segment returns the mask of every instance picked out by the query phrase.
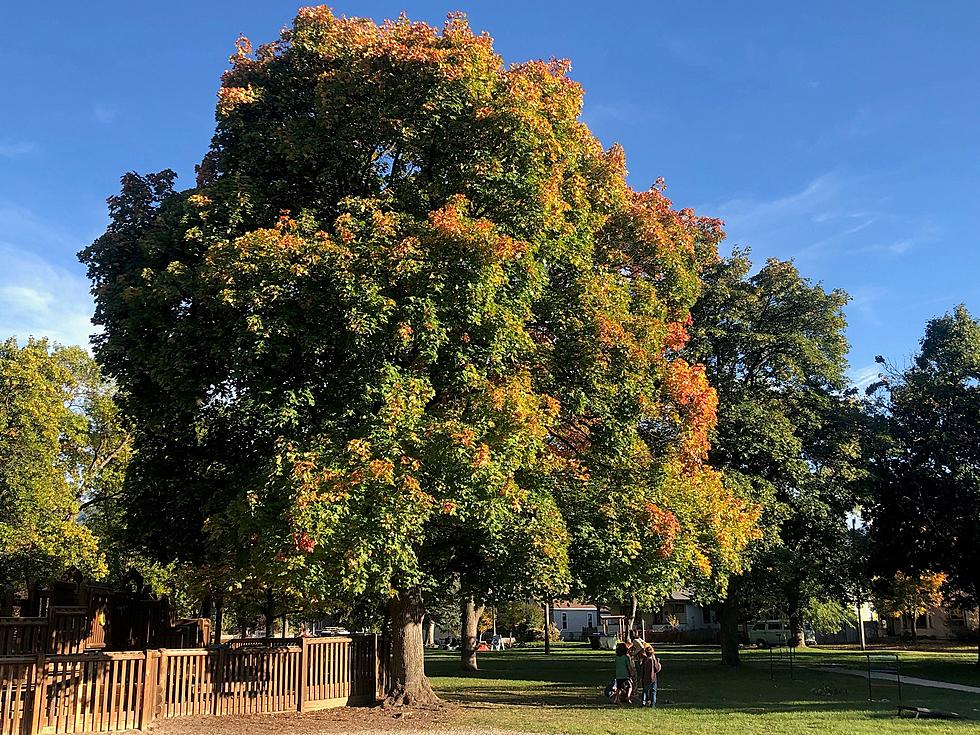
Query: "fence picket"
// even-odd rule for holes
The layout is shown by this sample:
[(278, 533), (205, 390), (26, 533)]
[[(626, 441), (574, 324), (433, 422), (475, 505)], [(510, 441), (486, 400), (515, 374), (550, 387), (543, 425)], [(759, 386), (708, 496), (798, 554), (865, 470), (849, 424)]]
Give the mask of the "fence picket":
[(33, 735), (43, 732), (53, 735), (144, 729), (158, 717), (170, 718), (204, 714), (239, 715), (313, 709), (347, 703), (369, 702), (383, 689), (386, 675), (381, 642), (369, 637), (331, 637), (278, 641), (272, 646), (242, 645), (212, 649), (182, 649), (121, 653), (37, 654), (31, 657), (0, 657), (0, 735)]

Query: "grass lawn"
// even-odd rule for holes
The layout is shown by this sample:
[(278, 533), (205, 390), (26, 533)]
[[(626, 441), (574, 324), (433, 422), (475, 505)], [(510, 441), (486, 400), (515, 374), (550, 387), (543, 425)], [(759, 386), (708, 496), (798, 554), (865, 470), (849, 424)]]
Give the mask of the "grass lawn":
[[(959, 722), (899, 720), (895, 715), (895, 689), (876, 690), (876, 697), (890, 697), (892, 701), (867, 702), (867, 682), (855, 677), (796, 668), (794, 678), (781, 669), (772, 681), (768, 651), (745, 650), (745, 666), (734, 671), (720, 665), (718, 648), (661, 646), (658, 652), (663, 662), (659, 699), (665, 706), (655, 711), (607, 704), (600, 691), (613, 676), (613, 653), (590, 650), (584, 645), (564, 644), (548, 656), (533, 648), (479, 654), (480, 671), (469, 676), (459, 673), (457, 654), (438, 651), (427, 652), (426, 670), (443, 699), (461, 704), (459, 725), (510, 729), (527, 732), (556, 732), (589, 735), (655, 729), (675, 733), (848, 733), (960, 733), (980, 731), (980, 696), (903, 685), (904, 703), (954, 711), (972, 720)], [(945, 675), (941, 659), (910, 656), (908, 675), (957, 681)], [(801, 658), (816, 665), (852, 662), (858, 657), (838, 651), (811, 651)], [(959, 660), (952, 659), (958, 672)]]
[[(887, 649), (899, 655), (902, 675), (950, 682), (980, 687), (980, 666), (977, 666), (977, 653), (974, 647), (961, 646), (944, 650), (914, 649)], [(836, 665), (852, 668), (866, 669), (867, 659), (861, 651), (834, 649), (807, 649), (799, 654), (799, 660), (817, 665)], [(874, 653), (881, 652), (877, 649), (869, 652)]]

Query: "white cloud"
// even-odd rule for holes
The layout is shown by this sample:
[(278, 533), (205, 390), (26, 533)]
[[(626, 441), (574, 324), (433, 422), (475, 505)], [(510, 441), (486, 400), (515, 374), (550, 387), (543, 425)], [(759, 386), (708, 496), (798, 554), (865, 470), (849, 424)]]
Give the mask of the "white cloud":
[(109, 124), (115, 121), (118, 112), (116, 107), (113, 105), (102, 103), (96, 103), (93, 107), (93, 119), (97, 122), (103, 124)]
[(862, 391), (880, 378), (881, 370), (881, 366), (875, 363), (859, 368), (855, 368), (849, 371), (849, 376), (853, 384)]
[(73, 253), (83, 245), (72, 236), (42, 222), (28, 211), (9, 204), (0, 203), (0, 340), (15, 335), (21, 342), (29, 336), (45, 337), (61, 343), (88, 346), (90, 335), (96, 331), (90, 321), (93, 310), (93, 303), (81, 265), (75, 262)]
[(0, 141), (0, 156), (5, 157), (11, 157), (33, 153), (38, 149), (35, 143), (24, 141), (15, 142), (5, 141)]
[(851, 297), (850, 307), (855, 311), (869, 324), (873, 326), (880, 326), (882, 322), (878, 313), (878, 308), (881, 301), (887, 294), (889, 290), (876, 285), (865, 285), (851, 291)]
[(726, 222), (726, 229), (733, 242), (751, 246), (756, 252), (799, 259), (850, 256), (872, 253), (898, 258), (918, 246), (936, 241), (940, 235), (940, 228), (927, 216), (912, 215), (881, 197), (878, 183), (862, 177), (846, 177), (834, 172), (827, 172), (812, 179), (797, 191), (768, 199), (745, 196), (699, 207), (699, 211), (715, 213)]

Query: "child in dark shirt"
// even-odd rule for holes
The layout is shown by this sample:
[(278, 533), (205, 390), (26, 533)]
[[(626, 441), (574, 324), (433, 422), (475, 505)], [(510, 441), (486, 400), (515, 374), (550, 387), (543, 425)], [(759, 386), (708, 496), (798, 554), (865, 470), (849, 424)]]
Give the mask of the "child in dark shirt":
[(643, 652), (640, 667), (640, 676), (642, 696), (641, 705), (655, 708), (657, 697), (657, 675), (661, 669), (661, 665), (652, 647), (646, 647)]

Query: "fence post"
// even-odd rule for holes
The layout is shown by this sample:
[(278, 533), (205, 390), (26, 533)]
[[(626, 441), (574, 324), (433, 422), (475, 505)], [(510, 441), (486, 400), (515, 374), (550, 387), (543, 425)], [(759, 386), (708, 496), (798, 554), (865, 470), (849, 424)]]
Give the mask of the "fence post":
[(376, 632), (372, 637), (372, 653), (371, 658), (372, 664), (372, 678), (374, 697), (375, 702), (380, 699), (379, 692), (381, 683), (380, 681), (379, 670), (381, 659), (381, 655), (379, 645), (379, 638)]
[(46, 702), (46, 658), (44, 653), (38, 653), (36, 657), (34, 676), (34, 689), (32, 703), (31, 717), (28, 731), (29, 735), (34, 735), (41, 732), (44, 716), (44, 710)]
[(300, 638), (300, 654), (298, 658), (297, 689), (297, 709), (300, 713), (306, 711), (308, 699), (308, 677), (309, 655), (308, 640), (305, 636)]
[(169, 672), (169, 658), (167, 649), (160, 649), (157, 669), (155, 681), (155, 698), (156, 707), (154, 713), (154, 719), (166, 717), (167, 713), (166, 709), (167, 705), (167, 688)]
[(158, 664), (160, 655), (158, 651), (146, 650), (145, 655), (141, 698), (142, 696), (138, 730), (144, 730), (154, 720), (156, 703), (156, 684)]

